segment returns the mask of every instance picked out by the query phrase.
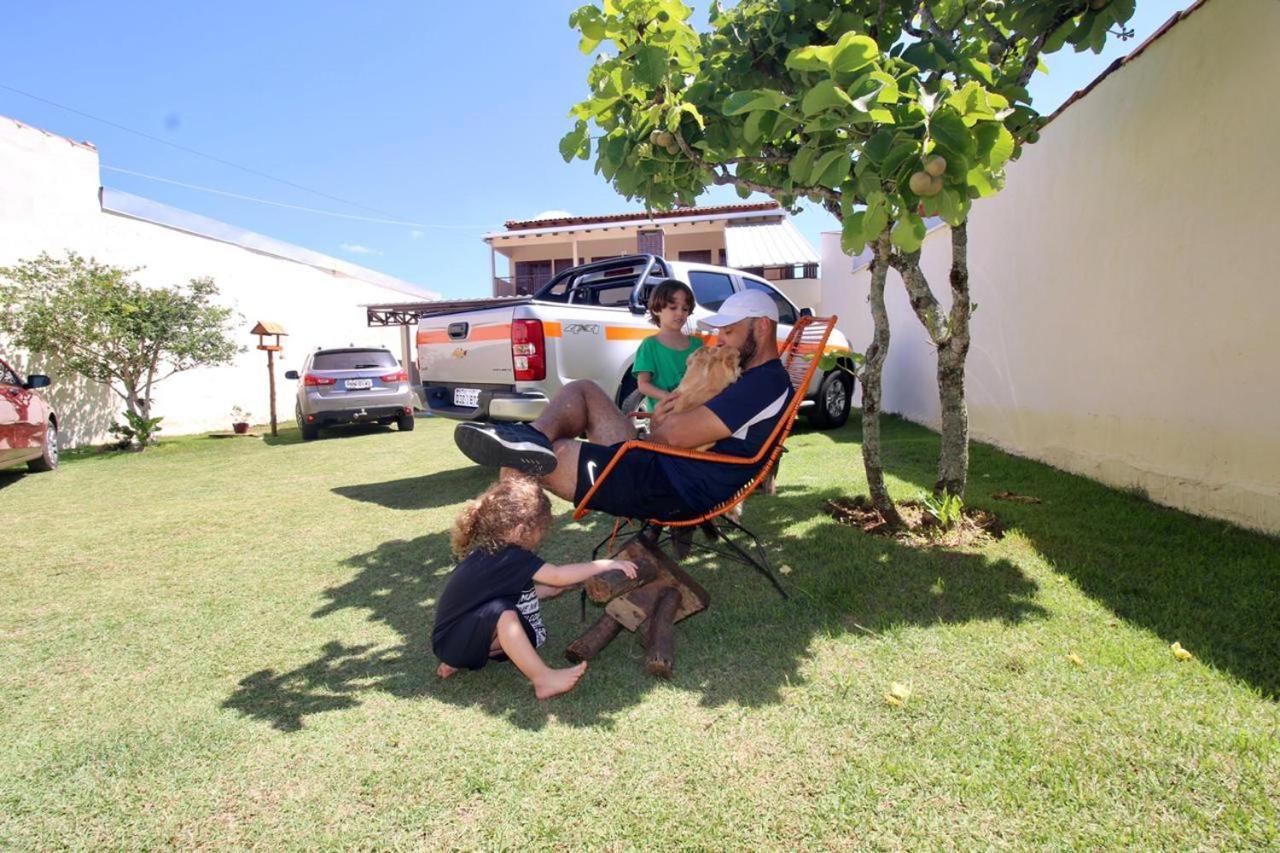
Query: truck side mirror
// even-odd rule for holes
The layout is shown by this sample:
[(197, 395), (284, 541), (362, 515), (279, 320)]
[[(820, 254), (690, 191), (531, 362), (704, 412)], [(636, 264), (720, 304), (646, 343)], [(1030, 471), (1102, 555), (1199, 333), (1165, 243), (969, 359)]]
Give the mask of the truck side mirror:
[(47, 375), (37, 374), (32, 374), (27, 376), (24, 387), (28, 389), (36, 389), (49, 386), (52, 380)]
[(814, 316), (814, 310), (809, 307), (802, 307), (800, 310), (800, 317), (810, 317)]
[(287, 370), (284, 375), (286, 379), (295, 380), (299, 379), (299, 375), (298, 371), (294, 370)]

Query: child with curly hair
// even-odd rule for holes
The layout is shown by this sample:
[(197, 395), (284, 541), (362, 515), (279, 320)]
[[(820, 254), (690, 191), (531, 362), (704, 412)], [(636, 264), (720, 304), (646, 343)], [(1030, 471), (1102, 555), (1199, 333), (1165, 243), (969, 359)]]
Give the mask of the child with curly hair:
[(641, 343), (632, 367), (640, 391), (645, 394), (648, 412), (656, 411), (658, 404), (678, 386), (686, 371), (686, 364), (690, 355), (703, 345), (703, 339), (685, 333), (685, 326), (695, 305), (694, 295), (689, 285), (675, 279), (667, 279), (658, 283), (651, 294), (648, 306), (650, 322), (659, 328), (658, 334), (645, 338)]
[(547, 496), (535, 480), (519, 475), (502, 479), (465, 507), (453, 524), (452, 543), (454, 554), (461, 560), (447, 582), (437, 604), (432, 638), (433, 650), (441, 662), (436, 674), (447, 679), (462, 668), (479, 670), (490, 660), (510, 660), (531, 681), (538, 699), (547, 699), (573, 689), (587, 668), (585, 662), (569, 668), (551, 669), (541, 659), (537, 651), (547, 636), (540, 612), (539, 600), (559, 595), (566, 589), (606, 570), (617, 569), (634, 578), (637, 569), (631, 561), (604, 560), (560, 566), (545, 562), (533, 552), (550, 528), (551, 508)]

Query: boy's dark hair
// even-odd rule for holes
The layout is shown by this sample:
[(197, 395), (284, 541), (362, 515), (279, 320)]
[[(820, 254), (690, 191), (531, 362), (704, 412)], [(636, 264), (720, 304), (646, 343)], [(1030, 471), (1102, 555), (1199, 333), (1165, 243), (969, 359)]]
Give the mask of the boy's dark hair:
[(650, 295), (648, 305), (649, 314), (648, 319), (650, 323), (656, 326), (660, 324), (658, 315), (661, 310), (674, 301), (676, 293), (685, 293), (691, 311), (697, 305), (694, 295), (689, 285), (676, 279), (667, 278), (657, 283)]

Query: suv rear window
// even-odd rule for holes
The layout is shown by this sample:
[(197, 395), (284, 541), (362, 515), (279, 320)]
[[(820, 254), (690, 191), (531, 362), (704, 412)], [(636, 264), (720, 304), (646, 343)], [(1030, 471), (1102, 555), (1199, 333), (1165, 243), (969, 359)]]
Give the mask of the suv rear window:
[(385, 350), (342, 350), (344, 351), (318, 352), (313, 359), (312, 368), (316, 370), (350, 370), (370, 368), (397, 367), (398, 363), (391, 353)]

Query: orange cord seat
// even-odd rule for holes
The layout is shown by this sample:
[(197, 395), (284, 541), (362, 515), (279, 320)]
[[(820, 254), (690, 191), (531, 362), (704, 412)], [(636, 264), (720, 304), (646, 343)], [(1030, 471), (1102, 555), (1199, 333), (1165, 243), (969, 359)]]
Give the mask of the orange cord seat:
[[(780, 350), (780, 358), (791, 379), (795, 394), (769, 436), (754, 456), (746, 457), (680, 448), (642, 440), (630, 440), (623, 443), (576, 507), (573, 518), (580, 519), (591, 511), (588, 505), (592, 497), (626, 453), (636, 450), (644, 450), (666, 456), (737, 466), (758, 466), (756, 474), (732, 496), (694, 519), (642, 519), (648, 527), (695, 527), (720, 518), (740, 504), (764, 481), (785, 449), (784, 444), (794, 425), (799, 411), (836, 323), (837, 316), (827, 317), (800, 317)], [(780, 593), (785, 594), (771, 570), (750, 560), (773, 581)], [(730, 517), (729, 522), (747, 534), (752, 535)]]

